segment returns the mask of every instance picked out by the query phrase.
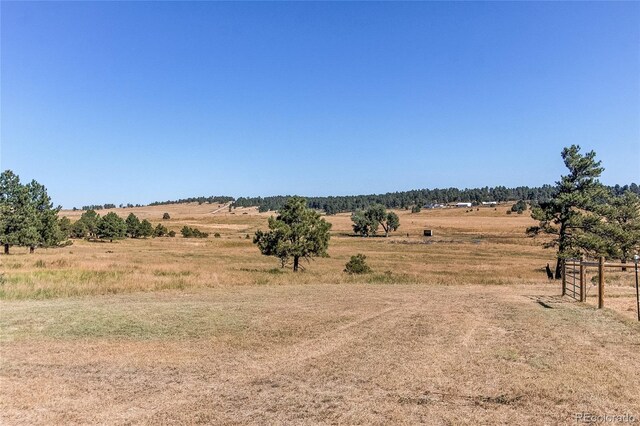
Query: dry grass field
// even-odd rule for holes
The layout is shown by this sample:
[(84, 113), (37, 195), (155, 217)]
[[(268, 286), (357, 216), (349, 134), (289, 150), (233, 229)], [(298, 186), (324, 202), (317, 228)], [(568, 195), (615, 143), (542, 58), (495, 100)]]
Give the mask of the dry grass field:
[[(110, 243), (79, 241), (65, 248), (1, 256), (0, 307), (0, 424), (290, 424), (575, 424), (575, 413), (633, 415), (640, 422), (640, 326), (636, 318), (632, 272), (611, 274), (607, 282), (607, 309), (596, 310), (595, 289), (590, 288), (586, 305), (560, 297), (560, 283), (547, 281), (544, 266), (553, 261), (553, 252), (541, 249), (541, 241), (524, 237), (524, 229), (533, 222), (527, 215), (506, 215), (506, 207), (399, 212), (402, 227), (388, 238), (353, 238), (348, 213), (326, 218), (333, 224), (329, 257), (313, 260), (300, 274), (280, 269), (278, 259), (261, 256), (250, 240), (256, 229), (265, 228), (269, 214), (250, 209), (228, 210), (225, 205), (187, 204), (114, 210), (124, 217), (131, 212), (177, 231), (186, 224), (211, 233), (208, 239), (161, 238)], [(364, 253), (374, 273), (351, 277), (341, 271), (355, 253)], [(434, 229), (435, 237), (422, 238), (422, 229)], [(81, 212), (62, 212), (74, 220)], [(171, 215), (171, 220), (160, 220), (164, 211)]]

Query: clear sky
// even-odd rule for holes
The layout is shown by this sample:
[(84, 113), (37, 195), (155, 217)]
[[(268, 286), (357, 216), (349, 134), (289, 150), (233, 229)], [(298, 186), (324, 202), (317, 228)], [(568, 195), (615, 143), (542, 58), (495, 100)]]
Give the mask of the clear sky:
[(606, 169), (601, 180), (607, 184), (640, 182), (640, 2), (492, 3), (358, 3), (16, 2), (1, 1), (1, 168), (14, 170), (24, 181), (35, 179), (46, 185), (55, 203), (68, 207), (94, 203), (139, 203), (211, 194), (242, 196), (289, 194), (320, 195), (376, 193), (417, 188), (540, 185), (554, 182), (565, 171), (559, 153), (563, 147), (576, 143), (597, 153)]

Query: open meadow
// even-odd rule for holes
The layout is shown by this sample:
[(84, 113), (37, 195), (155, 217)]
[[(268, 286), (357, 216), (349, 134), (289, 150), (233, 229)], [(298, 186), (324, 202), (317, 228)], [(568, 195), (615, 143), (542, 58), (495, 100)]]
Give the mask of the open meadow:
[[(229, 210), (227, 205), (193, 203), (111, 210), (123, 217), (131, 213), (177, 232), (176, 238), (125, 239), (111, 243), (75, 240), (72, 246), (29, 253), (20, 248), (0, 258), (0, 423), (5, 424), (292, 424), (528, 424), (575, 423), (576, 413), (633, 415), (640, 422), (640, 324), (636, 321), (633, 271), (608, 275), (606, 309), (596, 310), (596, 289), (589, 286), (587, 304), (560, 297), (560, 281), (547, 281), (544, 265), (554, 262), (554, 251), (541, 248), (542, 238), (526, 238), (524, 230), (535, 222), (527, 214), (505, 214), (509, 206), (428, 210), (417, 213), (398, 211), (401, 227), (388, 237), (353, 237), (349, 213), (326, 217), (332, 224), (329, 257), (312, 260), (299, 274), (280, 267), (278, 259), (261, 255), (252, 241), (256, 229), (266, 229), (269, 213), (258, 213), (254, 207)], [(343, 272), (345, 264), (356, 252), (365, 254), (373, 273), (355, 276)], [(185, 239), (178, 233), (186, 225), (211, 233), (207, 239)], [(60, 213), (76, 221), (82, 212), (64, 211)], [(434, 237), (423, 237), (423, 229), (433, 229)], [(166, 211), (172, 219), (161, 220)]]

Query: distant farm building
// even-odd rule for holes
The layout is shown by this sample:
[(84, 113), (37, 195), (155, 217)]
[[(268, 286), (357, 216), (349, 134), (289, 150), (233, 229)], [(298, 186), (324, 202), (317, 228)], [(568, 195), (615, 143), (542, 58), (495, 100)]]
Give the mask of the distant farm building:
[(429, 229), (425, 229), (423, 232), (423, 234), (425, 237), (429, 237), (433, 236), (433, 230)]
[(470, 202), (463, 202), (461, 203), (456, 203), (455, 207), (464, 207), (469, 208), (467, 207), (472, 207), (472, 203)]
[(445, 206), (441, 204), (435, 203), (431, 204), (427, 204), (423, 206), (425, 207), (423, 208), (430, 209), (444, 208)]
[(496, 206), (497, 204), (497, 202), (495, 201), (491, 201), (487, 202), (482, 202), (482, 205), (485, 206)]

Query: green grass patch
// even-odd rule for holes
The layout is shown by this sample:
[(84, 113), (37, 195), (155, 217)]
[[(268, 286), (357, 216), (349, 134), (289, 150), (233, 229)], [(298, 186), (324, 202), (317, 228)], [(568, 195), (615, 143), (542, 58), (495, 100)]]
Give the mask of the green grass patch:
[(202, 338), (239, 333), (248, 327), (248, 322), (236, 313), (227, 312), (216, 308), (201, 306), (167, 304), (153, 307), (127, 304), (121, 304), (99, 306), (82, 303), (64, 308), (37, 309), (29, 314), (29, 322), (17, 313), (3, 316), (0, 320), (0, 341), (42, 338), (70, 340), (83, 339), (133, 339), (137, 340)]
[(348, 282), (360, 283), (363, 282), (371, 284), (404, 284), (416, 282), (416, 279), (410, 275), (402, 273), (394, 273), (391, 271), (386, 271), (383, 273), (373, 273), (347, 276), (346, 278)]
[(406, 283), (411, 282), (410, 276), (406, 274), (395, 274), (388, 271), (384, 273), (375, 273), (366, 279), (368, 283), (383, 284), (395, 284)]
[[(106, 285), (121, 280), (125, 274), (125, 271), (117, 270), (107, 270), (45, 269), (35, 271), (6, 273), (0, 286), (0, 299), (45, 299), (62, 296), (68, 296), (95, 293), (95, 289), (87, 291), (93, 287)], [(97, 293), (105, 293), (99, 291)]]
[(154, 270), (153, 273), (154, 276), (165, 277), (181, 277), (193, 275), (194, 274), (190, 271), (174, 271), (158, 270)]

